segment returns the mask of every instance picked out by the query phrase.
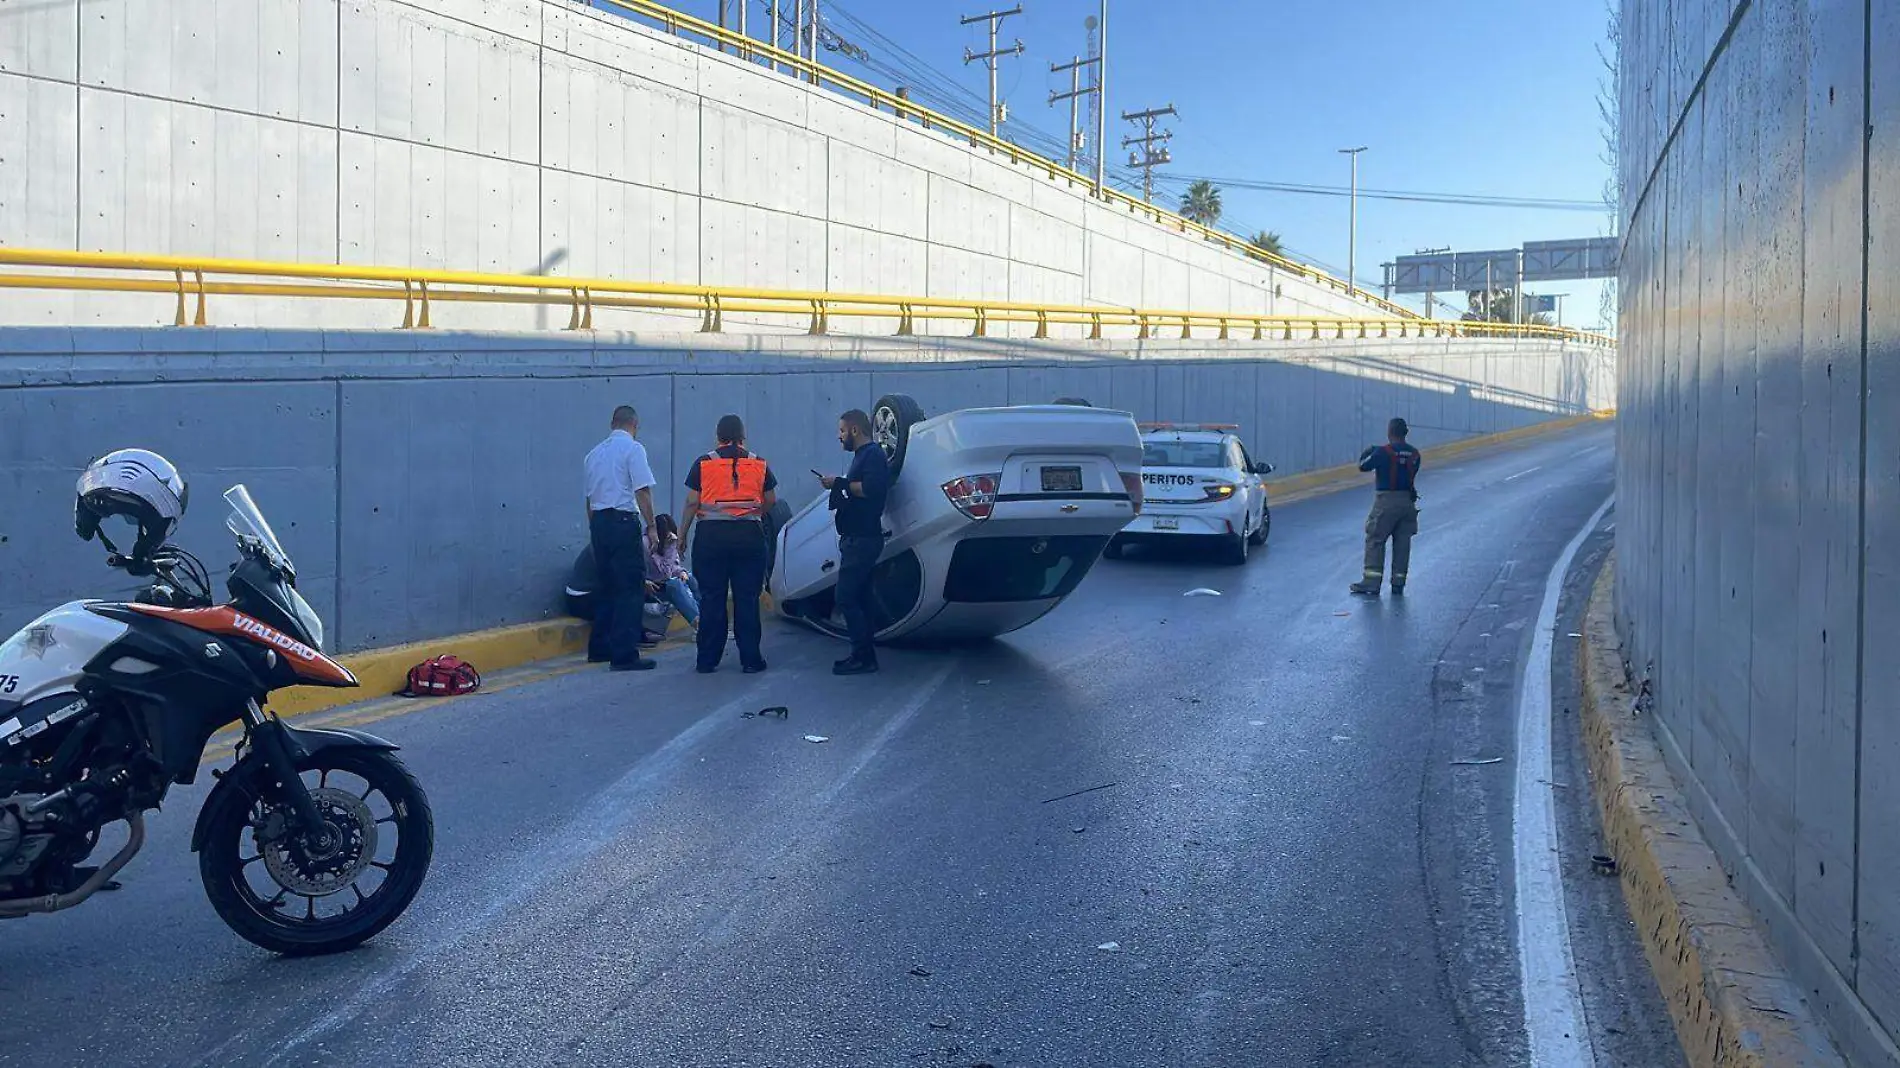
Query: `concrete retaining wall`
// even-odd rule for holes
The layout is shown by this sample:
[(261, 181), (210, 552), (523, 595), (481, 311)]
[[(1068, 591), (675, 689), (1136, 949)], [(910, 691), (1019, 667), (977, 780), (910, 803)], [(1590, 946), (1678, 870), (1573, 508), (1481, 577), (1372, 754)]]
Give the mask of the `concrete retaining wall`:
[[(1130, 214), (980, 150), (771, 71), (567, 0), (33, 0), (0, 6), (0, 245), (530, 273), (686, 283), (1278, 314), (1372, 315), (1365, 303)], [(147, 325), (172, 321), (168, 298), (7, 292), (0, 323)], [(213, 311), (218, 325), (394, 327), (402, 312), (383, 302), (224, 300)], [(439, 304), (437, 326), (512, 331), (546, 326), (565, 309)], [(609, 312), (600, 325), (628, 329), (681, 329), (661, 313)], [(836, 332), (892, 333), (895, 321), (840, 320)], [(804, 330), (804, 322), (779, 318), (752, 327)]]
[(747, 418), (753, 444), (775, 464), (795, 505), (817, 492), (806, 469), (842, 470), (834, 416), (891, 391), (912, 393), (929, 412), (1076, 395), (1147, 418), (1238, 422), (1254, 455), (1291, 474), (1353, 460), (1395, 414), (1408, 417), (1422, 446), (1609, 406), (1611, 353), (1553, 342), (1445, 341), (1006, 343), (964, 339), (717, 338), (577, 339), (570, 335), (462, 336), (432, 332), (313, 332), (0, 329), (0, 563), (0, 630), (9, 632), (54, 602), (113, 589), (97, 549), (71, 536), (71, 492), (76, 471), (95, 454), (133, 444), (159, 449), (188, 471), (196, 501), (181, 538), (218, 572), (227, 553), (219, 492), (236, 481), (248, 483), (298, 561), (306, 593), (331, 622), (338, 648), (353, 649), (542, 618), (558, 610), (561, 578), (585, 539), (579, 459), (603, 434), (613, 405), (636, 404), (657, 475), (656, 504), (675, 510), (687, 463), (710, 445), (714, 421), (729, 410)]
[(1624, 0), (1621, 100), (1623, 230), (1616, 613), (1635, 677), (1652, 688), (1658, 728), (1703, 829), (1772, 935), (1774, 944), (1858, 1065), (1900, 1065), (1900, 838), (1900, 662), (1890, 648), (1900, 617), (1900, 321), (1900, 63), (1900, 0), (1795, 4)]

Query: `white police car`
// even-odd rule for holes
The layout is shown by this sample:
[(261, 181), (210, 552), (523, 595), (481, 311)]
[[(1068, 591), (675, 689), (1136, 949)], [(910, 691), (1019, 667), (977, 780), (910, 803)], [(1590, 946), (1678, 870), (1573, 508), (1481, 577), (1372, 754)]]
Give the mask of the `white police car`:
[(1270, 463), (1253, 461), (1239, 438), (1237, 426), (1229, 424), (1141, 423), (1143, 447), (1142, 478), (1144, 501), (1142, 511), (1111, 542), (1105, 555), (1117, 558), (1125, 546), (1202, 539), (1216, 542), (1228, 563), (1244, 564), (1250, 547), (1266, 544), (1272, 518), (1263, 477), (1275, 470)]

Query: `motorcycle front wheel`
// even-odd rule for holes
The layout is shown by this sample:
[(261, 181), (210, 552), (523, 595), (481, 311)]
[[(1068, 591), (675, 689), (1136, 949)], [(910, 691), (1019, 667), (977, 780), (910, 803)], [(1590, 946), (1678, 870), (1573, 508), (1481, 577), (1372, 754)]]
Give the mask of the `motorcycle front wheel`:
[(379, 933), (404, 912), (421, 887), (432, 857), (434, 821), (425, 793), (401, 761), (386, 751), (325, 748), (299, 761), (299, 772), (324, 821), (327, 833), (321, 837), (288, 833), (292, 813), (286, 801), (264, 786), (269, 775), (259, 775), (248, 788), (228, 780), (208, 798), (199, 868), (207, 895), (221, 919), (243, 938), (269, 951), (287, 955), (325, 954), (352, 948)]

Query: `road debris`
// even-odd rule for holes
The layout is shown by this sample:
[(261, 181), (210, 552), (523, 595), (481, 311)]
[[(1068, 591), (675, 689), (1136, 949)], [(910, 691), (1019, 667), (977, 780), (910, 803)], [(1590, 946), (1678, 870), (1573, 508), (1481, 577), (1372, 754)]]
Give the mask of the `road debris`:
[(1209, 588), (1201, 587), (1187, 591), (1182, 595), (1185, 597), (1218, 597), (1223, 595), (1219, 591)]
[(772, 706), (753, 712), (742, 713), (742, 718), (762, 718), (775, 717), (783, 720), (789, 718), (789, 708), (785, 706)]
[(1115, 941), (1111, 941), (1096, 945), (1097, 951), (1112, 952), (1119, 952), (1121, 948), (1119, 942)]
[(931, 977), (933, 973), (929, 970), (920, 966), (911, 968), (908, 974), (915, 977), (926, 978)]
[(1502, 762), (1504, 758), (1500, 757), (1494, 757), (1492, 758), (1455, 760), (1451, 762), (1452, 766), (1478, 766), (1498, 764)]
[(1592, 869), (1596, 874), (1606, 876), (1614, 876), (1618, 874), (1618, 863), (1612, 856), (1599, 854), (1592, 857)]
[(933, 1029), (944, 1030), (951, 1029), (955, 1023), (955, 1017), (944, 1016), (932, 1020), (928, 1022), (928, 1026)]
[(1266, 725), (1266, 721), (1262, 720), (1253, 720), (1249, 721), (1251, 726), (1257, 727)]
[(1078, 790), (1044, 800), (1045, 804), (1078, 796), (1088, 793), (1110, 788), (1119, 785), (1115, 782), (1107, 783)]
[(804, 740), (810, 743), (824, 743), (830, 740), (828, 736), (810, 734), (802, 736)]
[(1072, 833), (1079, 834), (1085, 833), (1087, 827), (1081, 826), (1072, 826)]

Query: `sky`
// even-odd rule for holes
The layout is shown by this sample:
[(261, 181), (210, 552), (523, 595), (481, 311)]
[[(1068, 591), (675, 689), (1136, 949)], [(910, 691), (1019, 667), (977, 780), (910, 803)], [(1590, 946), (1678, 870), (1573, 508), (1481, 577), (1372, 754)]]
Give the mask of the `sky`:
[[(1165, 174), (1345, 187), (1351, 164), (1337, 149), (1360, 146), (1359, 186), (1376, 189), (1600, 202), (1607, 177), (1597, 98), (1602, 69), (1597, 53), (1608, 19), (1604, 0), (1459, 0), (1423, 5), (1414, 0), (1110, 0), (1108, 46), (1111, 165), (1128, 159), (1120, 137), (1135, 130), (1119, 113), (1172, 103), (1172, 164), (1157, 168), (1157, 201), (1179, 196), (1185, 182), (1159, 178)], [(1049, 66), (1087, 53), (1084, 19), (1099, 11), (1099, 0), (820, 0), (829, 28), (868, 52), (883, 72), (831, 51), (823, 61), (887, 87), (898, 83), (887, 68), (925, 64), (972, 93), (973, 117), (981, 115), (989, 77), (982, 62), (963, 63), (965, 48), (981, 53), (989, 45), (983, 25), (959, 26), (960, 17), (1021, 5), (1025, 11), (1001, 23), (1000, 44), (1024, 43), (1024, 53), (1000, 60), (999, 88), (1014, 121), (1066, 138), (1068, 105), (1049, 106), (1049, 94), (1070, 84)], [(1356, 272), (1364, 285), (1378, 286), (1383, 262), (1429, 247), (1469, 251), (1517, 247), (1521, 242), (1596, 236), (1611, 232), (1608, 212), (1434, 204), (1359, 198)], [(1276, 230), (1296, 257), (1344, 273), (1348, 261), (1349, 199), (1226, 187), (1221, 228), (1245, 234)], [(1598, 282), (1527, 285), (1528, 292), (1564, 294), (1564, 325), (1602, 327)], [(675, 0), (675, 7), (716, 19), (717, 0)], [(763, 33), (765, 0), (753, 0), (752, 32)], [(1400, 297), (1399, 302), (1422, 309), (1423, 296)]]

